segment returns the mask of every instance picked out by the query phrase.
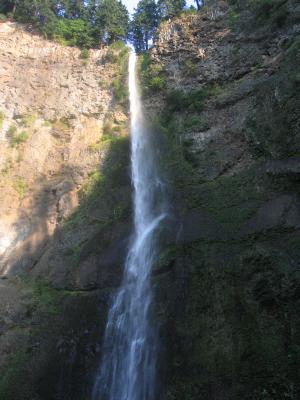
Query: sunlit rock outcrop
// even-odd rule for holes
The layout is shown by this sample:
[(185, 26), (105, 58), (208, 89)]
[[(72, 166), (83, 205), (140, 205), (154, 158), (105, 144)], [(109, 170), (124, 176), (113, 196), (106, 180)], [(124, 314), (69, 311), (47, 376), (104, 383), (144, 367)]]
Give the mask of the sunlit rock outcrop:
[(36, 262), (47, 238), (53, 234), (59, 223), (68, 218), (78, 205), (78, 192), (90, 172), (97, 168), (104, 156), (105, 151), (98, 144), (102, 134), (104, 122), (115, 119), (116, 123), (126, 124), (126, 115), (114, 105), (110, 84), (117, 71), (116, 66), (105, 62), (106, 50), (91, 50), (88, 59), (82, 58), (80, 49), (72, 48), (48, 41), (29, 31), (25, 26), (10, 22), (0, 24), (0, 111), (1, 115), (0, 132), (1, 153), (0, 157), (1, 215), (0, 227), (1, 275), (23, 271)]

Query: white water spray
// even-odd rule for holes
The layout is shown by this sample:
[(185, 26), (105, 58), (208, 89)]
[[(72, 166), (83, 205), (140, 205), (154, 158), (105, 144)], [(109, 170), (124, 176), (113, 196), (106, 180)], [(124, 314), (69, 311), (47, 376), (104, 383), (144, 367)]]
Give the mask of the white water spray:
[(152, 138), (145, 128), (136, 77), (136, 55), (131, 53), (129, 61), (129, 81), (131, 124), (131, 152), (132, 180), (134, 188), (134, 237), (126, 260), (123, 281), (114, 299), (109, 312), (103, 346), (103, 354), (101, 364), (94, 387), (92, 400), (154, 400), (156, 396), (156, 368), (157, 346), (157, 330), (152, 319), (152, 302), (151, 271), (157, 255), (156, 233), (160, 223), (165, 217), (162, 187), (159, 177)]

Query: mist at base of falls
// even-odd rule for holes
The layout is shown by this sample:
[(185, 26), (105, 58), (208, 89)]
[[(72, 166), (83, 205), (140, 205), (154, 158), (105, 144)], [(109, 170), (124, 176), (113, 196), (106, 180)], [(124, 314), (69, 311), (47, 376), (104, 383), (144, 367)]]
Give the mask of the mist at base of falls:
[(155, 150), (150, 133), (145, 127), (141, 102), (138, 89), (136, 74), (136, 66), (137, 56), (132, 52), (129, 59), (129, 83), (131, 126), (131, 158), (132, 180), (134, 191), (133, 197), (134, 207), (134, 229), (132, 242), (125, 263), (123, 281), (112, 301), (108, 316), (102, 349), (102, 357), (92, 394), (92, 400), (156, 400), (156, 383), (158, 340), (158, 332), (153, 316), (153, 294), (151, 284), (151, 271), (157, 257), (157, 231), (162, 221), (166, 216), (166, 209), (162, 184), (155, 158)]

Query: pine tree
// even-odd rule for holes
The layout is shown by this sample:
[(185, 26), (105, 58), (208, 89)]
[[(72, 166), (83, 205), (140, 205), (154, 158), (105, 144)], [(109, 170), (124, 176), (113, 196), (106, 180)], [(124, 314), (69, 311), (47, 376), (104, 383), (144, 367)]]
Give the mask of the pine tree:
[(96, 0), (90, 0), (86, 1), (86, 17), (91, 24), (94, 25), (96, 18), (96, 14), (98, 6), (98, 1)]
[(158, 25), (158, 9), (155, 0), (140, 0), (134, 13), (133, 18), (131, 25), (131, 39), (137, 52), (143, 51), (148, 49), (149, 42), (153, 37), (155, 30)]
[(15, 6), (14, 15), (16, 19), (22, 22), (30, 22), (39, 25), (43, 26), (44, 25), (55, 17), (55, 13), (54, 13), (56, 2), (55, 0), (15, 0)]
[(159, 0), (158, 3), (159, 11), (161, 19), (172, 18), (177, 15), (183, 10), (186, 5), (186, 1), (184, 0)]
[(85, 2), (84, 0), (65, 0), (56, 3), (60, 3), (61, 9), (63, 9), (65, 19), (66, 18), (84, 18), (86, 15), (86, 11), (87, 11), (86, 7)]
[(118, 40), (126, 40), (128, 32), (129, 26), (129, 16), (127, 8), (123, 5), (121, 1), (117, 0), (101, 0), (98, 7), (96, 11), (95, 20), (95, 31), (99, 36), (101, 41), (105, 43), (111, 43)]
[(97, 45), (101, 41), (108, 44), (116, 40), (126, 40), (128, 35), (129, 19), (127, 8), (122, 4), (121, 0), (0, 0), (0, 13), (13, 13), (15, 19), (18, 21), (32, 24), (48, 38), (54, 38), (66, 44), (76, 46), (87, 48)]

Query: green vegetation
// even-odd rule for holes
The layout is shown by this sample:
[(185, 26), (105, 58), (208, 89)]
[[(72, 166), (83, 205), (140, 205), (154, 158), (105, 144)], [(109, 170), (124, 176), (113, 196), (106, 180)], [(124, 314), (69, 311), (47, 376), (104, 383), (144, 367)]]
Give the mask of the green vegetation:
[(23, 199), (25, 195), (27, 188), (26, 182), (25, 182), (24, 178), (20, 177), (16, 177), (13, 183), (13, 186), (16, 191), (18, 194), (20, 199)]
[(99, 146), (101, 147), (101, 143), (102, 144), (106, 142), (110, 142), (114, 140), (114, 139), (117, 140), (117, 137), (111, 133), (107, 134), (105, 134), (101, 136), (100, 141), (98, 145)]
[(36, 120), (37, 118), (37, 116), (33, 114), (27, 114), (22, 116), (21, 121), (22, 125), (28, 128), (32, 126)]
[[(291, 336), (283, 343), (291, 318), (296, 325), (299, 320), (297, 313), (292, 310), (294, 301), (292, 294), (283, 301), (277, 301), (277, 296), (286, 292), (280, 286), (280, 282), (290, 288), (297, 282), (293, 269), (288, 267), (287, 259), (269, 243), (247, 241), (238, 243), (197, 242), (185, 247), (177, 246), (176, 259), (184, 263), (187, 256), (192, 260), (194, 269), (185, 288), (185, 307), (180, 307), (181, 299), (175, 304), (169, 304), (166, 314), (169, 328), (176, 340), (167, 342), (167, 350), (172, 358), (167, 400), (179, 399), (192, 400), (202, 398), (209, 398), (212, 382), (225, 385), (232, 398), (278, 400), (285, 399), (296, 399), (299, 388), (297, 381), (299, 360), (294, 359), (299, 356), (298, 336)], [(242, 351), (237, 357), (233, 350), (235, 345), (235, 337)], [(175, 351), (178, 341), (181, 345), (180, 351)], [(215, 326), (219, 323), (223, 326), (215, 331)], [(199, 370), (204, 370), (205, 374), (199, 377)], [(261, 329), (267, 334), (258, 336)], [(270, 305), (274, 301), (274, 307)]]
[(12, 147), (17, 147), (21, 144), (27, 141), (28, 137), (29, 137), (27, 132), (25, 131), (21, 131), (19, 134), (15, 125), (11, 125), (8, 130), (8, 135), (10, 139), (10, 142)]
[(109, 119), (108, 119), (104, 122), (103, 129), (103, 135), (110, 135), (113, 127), (113, 124), (111, 120)]
[[(149, 41), (153, 38), (160, 21), (175, 17), (185, 9), (186, 0), (139, 0), (130, 24), (128, 10), (120, 0), (101, 0), (96, 2), (91, 0), (87, 1), (83, 0), (65, 0), (61, 1), (55, 0), (48, 1), (40, 0), (3, 0), (0, 6), (1, 20), (5, 20), (10, 15), (18, 21), (31, 24), (48, 38), (53, 39), (63, 45), (77, 46), (83, 48), (89, 48), (97, 46), (101, 43), (110, 44), (120, 40), (125, 41), (129, 39), (134, 45), (138, 53), (148, 49)], [(194, 13), (196, 9), (192, 7), (185, 12)], [(199, 10), (201, 6), (200, 0), (195, 0)]]
[(103, 41), (109, 44), (121, 40), (125, 40), (127, 37), (129, 26), (129, 16), (128, 11), (121, 1), (115, 0), (101, 0), (99, 3), (98, 8), (95, 12), (95, 30), (96, 34), (100, 36)]
[(185, 92), (181, 90), (173, 90), (167, 93), (165, 100), (165, 107), (161, 114), (152, 120), (151, 123), (153, 132), (159, 132), (162, 137), (163, 143), (162, 148), (166, 147), (168, 150), (162, 153), (162, 169), (166, 170), (173, 181), (173, 185), (178, 188), (199, 182), (201, 179), (196, 169), (198, 162), (197, 153), (192, 151), (193, 138), (183, 135), (191, 131), (205, 131), (209, 129), (208, 123), (198, 114), (202, 112), (206, 101), (209, 97), (218, 95), (221, 91), (220, 86), (216, 84), (211, 86), (207, 86), (200, 89), (196, 89), (189, 92)]
[(298, 85), (300, 82), (300, 72), (296, 74), (295, 77), (295, 81)]
[[(274, 158), (279, 157), (281, 158), (300, 154), (299, 133), (298, 121), (300, 116), (299, 111), (300, 110), (299, 103), (297, 77), (299, 73), (300, 53), (300, 40), (298, 36), (289, 45), (286, 51), (285, 56), (280, 69), (277, 74), (271, 77), (265, 84), (260, 86), (255, 92), (256, 102), (257, 106), (251, 115), (248, 115), (246, 136), (248, 141), (252, 148), (253, 153), (257, 156), (269, 157)], [(273, 96), (274, 90), (279, 94), (275, 97)], [(261, 107), (264, 107), (264, 113), (260, 112)]]
[(66, 0), (62, 1), (54, 0), (50, 2), (39, 0), (33, 2), (30, 0), (4, 0), (0, 6), (0, 11), (7, 15), (13, 12), (13, 17), (18, 21), (32, 24), (42, 33), (48, 38), (54, 39), (60, 43), (65, 45), (78, 46), (82, 48), (88, 48), (99, 45), (100, 42), (107, 44), (111, 43), (117, 40), (125, 40), (127, 36), (129, 20), (128, 11), (121, 1), (117, 0), (102, 0), (98, 2), (80, 0), (75, 2), (72, 0)]
[(107, 119), (104, 123), (103, 128), (103, 135), (109, 135), (111, 133), (113, 125), (113, 123), (111, 119)]
[(148, 50), (149, 42), (154, 36), (156, 29), (161, 21), (178, 16), (184, 9), (186, 5), (186, 0), (160, 0), (156, 2), (155, 0), (140, 0), (138, 3), (130, 25), (130, 39), (138, 53)]
[(180, 14), (183, 10), (186, 4), (186, 0), (160, 0), (156, 2), (155, 0), (140, 0), (137, 5), (130, 26), (130, 33), (129, 37), (138, 53), (143, 51), (148, 50), (149, 42), (154, 36), (156, 29), (161, 21), (167, 19), (172, 18)]
[[(228, 20), (230, 25), (232, 29), (236, 29), (238, 27), (244, 29), (252, 29), (262, 25), (267, 24), (270, 26), (274, 25), (280, 27), (284, 24), (288, 14), (287, 0), (248, 0), (245, 2), (238, 0), (230, 0), (229, 2), (232, 6), (229, 12), (228, 16)], [(248, 7), (252, 14), (253, 18), (249, 20), (251, 24), (247, 23), (242, 27), (240, 23), (240, 15), (246, 7)]]
[(0, 22), (6, 22), (8, 18), (5, 14), (0, 13)]
[(94, 196), (94, 192), (96, 187), (100, 187), (103, 185), (104, 181), (104, 177), (102, 173), (98, 170), (95, 170), (89, 174), (89, 178), (85, 183), (81, 189), (81, 197), (83, 198), (87, 198), (91, 196)]
[(53, 24), (49, 29), (45, 31), (46, 36), (54, 39), (61, 44), (64, 45), (76, 46), (84, 48), (88, 48), (92, 47), (94, 43), (93, 40), (91, 27), (89, 26), (87, 22), (81, 19), (75, 19), (57, 18)]
[(118, 64), (120, 69), (121, 68), (125, 68), (125, 62), (126, 64), (128, 58), (129, 50), (125, 43), (124, 42), (119, 40), (110, 45), (107, 50), (106, 54), (104, 58), (104, 61), (108, 63)]
[(158, 7), (155, 0), (140, 0), (135, 11), (131, 25), (131, 34), (133, 43), (135, 48), (137, 52), (148, 50), (149, 41), (153, 36), (156, 28), (157, 28), (159, 20), (159, 16)]
[(223, 92), (223, 89), (217, 84), (212, 85), (204, 87), (199, 89), (195, 89), (188, 92), (179, 89), (175, 89), (168, 92), (166, 96), (166, 102), (169, 112), (201, 112), (204, 106), (207, 99), (211, 97), (216, 96)]
[(48, 127), (52, 127), (52, 125), (51, 121), (47, 120), (46, 119), (43, 123), (43, 126)]
[(14, 137), (17, 131), (17, 127), (14, 125), (10, 125), (8, 131), (8, 133), (7, 131), (9, 137), (12, 138)]
[(128, 104), (128, 91), (126, 83), (126, 78), (122, 75), (113, 80), (112, 85), (114, 96), (114, 97), (119, 104), (126, 105)]
[[(128, 193), (129, 197), (124, 199), (124, 195), (119, 194), (123, 193), (124, 179), (124, 173), (126, 173), (129, 161), (129, 140), (128, 136), (120, 136), (112, 122), (108, 120), (105, 126), (104, 133), (98, 142), (91, 146), (90, 151), (96, 151), (100, 150), (105, 155), (103, 164), (100, 169), (91, 172), (88, 179), (82, 187), (80, 191), (80, 205), (77, 211), (68, 218), (65, 223), (67, 227), (73, 228), (81, 223), (89, 217), (91, 211), (97, 203), (97, 209), (100, 215), (99, 217), (94, 217), (94, 223), (99, 225), (99, 229), (113, 223), (114, 221), (122, 219), (127, 212), (130, 204), (130, 190)], [(124, 129), (121, 124), (119, 129)]]
[(149, 53), (145, 53), (140, 55), (139, 62), (139, 70), (142, 83), (143, 93), (145, 95), (157, 92), (163, 90), (166, 86), (166, 79), (164, 69), (164, 67), (160, 64), (155, 63), (151, 58)]
[(56, 327), (57, 319), (61, 312), (61, 301), (68, 292), (54, 289), (44, 282), (39, 280), (34, 280), (23, 274), (14, 282), (21, 291), (27, 300), (26, 305), (26, 323), (22, 320), (18, 320), (18, 325), (13, 328), (13, 335), (17, 340), (14, 344), (14, 350), (9, 349), (8, 356), (9, 357), (6, 361), (5, 368), (1, 367), (0, 384), (0, 398), (9, 400), (22, 399), (30, 400), (37, 398), (35, 394), (36, 389), (33, 385), (32, 380), (33, 379), (32, 372), (36, 366), (40, 349), (37, 350), (32, 344), (41, 341), (45, 334), (48, 339), (52, 332)]
[(278, 0), (252, 0), (250, 4), (256, 16), (258, 23), (262, 24), (268, 20), (274, 23), (278, 26), (282, 26), (285, 22), (288, 13), (287, 8), (286, 1)]
[(5, 175), (9, 173), (13, 165), (13, 163), (11, 159), (7, 159), (3, 168), (1, 171), (1, 174)]
[(70, 124), (68, 119), (62, 118), (63, 119), (56, 120), (52, 122), (52, 126), (53, 130), (64, 134), (67, 135), (70, 129)]
[(60, 311), (59, 306), (59, 302), (62, 298), (67, 292), (63, 290), (59, 290), (55, 289), (46, 282), (40, 279), (33, 279), (25, 274), (20, 276), (20, 283), (24, 289), (30, 292), (31, 304), (31, 313), (38, 313), (39, 317), (54, 315), (52, 316), (58, 315)]
[(14, 400), (15, 390), (15, 385), (21, 385), (25, 383), (24, 372), (24, 368), (29, 358), (29, 356), (24, 349), (16, 351), (12, 357), (7, 368), (4, 373), (0, 378), (0, 398), (10, 400)]
[(166, 19), (174, 17), (182, 12), (186, 5), (186, 1), (184, 0), (159, 0), (157, 4), (158, 4), (158, 8), (160, 17), (162, 19)]
[(236, 28), (237, 25), (240, 20), (240, 14), (235, 9), (231, 9), (228, 15), (229, 22), (230, 26), (232, 29)]
[(27, 141), (28, 137), (29, 137), (27, 132), (25, 131), (21, 131), (19, 134), (18, 131), (17, 126), (13, 125), (10, 125), (10, 126), (7, 133), (10, 140), (10, 143), (12, 147), (17, 147), (21, 144)]
[[(238, 27), (241, 29), (252, 30), (264, 25), (269, 29), (273, 27), (281, 27), (284, 25), (288, 15), (288, 9), (286, 0), (247, 0), (246, 2), (242, 2), (238, 0), (231, 0), (230, 3), (232, 6), (228, 15), (230, 24), (233, 29), (236, 29)], [(240, 17), (241, 13), (245, 10), (246, 7), (252, 16), (253, 17), (246, 20), (244, 24), (240, 24)]]
[(183, 128), (179, 118), (177, 118), (175, 114), (170, 113), (168, 110), (164, 110), (161, 115), (155, 118), (151, 122), (151, 127), (152, 131), (161, 136), (161, 142), (160, 150), (161, 154), (158, 156), (158, 160), (161, 164), (161, 169), (166, 172), (174, 187), (178, 188), (187, 185), (197, 179), (194, 169), (192, 164), (186, 155), (186, 151), (180, 140), (180, 133), (182, 132)]
[(251, 0), (250, 3), (252, 7), (256, 9), (257, 13), (264, 15), (267, 18), (270, 12), (275, 5), (276, 4), (276, 0)]
[(118, 61), (118, 53), (114, 51), (113, 51), (110, 46), (107, 51), (103, 60), (104, 62), (111, 63), (117, 63)]
[(189, 76), (195, 76), (197, 72), (197, 63), (194, 61), (190, 59), (189, 59), (185, 61), (184, 66), (184, 73)]
[(292, 58), (295, 57), (299, 57), (300, 55), (300, 36), (297, 36), (292, 42), (288, 48), (287, 51), (287, 56), (289, 57), (289, 61), (292, 61)]
[(120, 136), (124, 136), (127, 132), (127, 125), (125, 124), (115, 124), (111, 119), (107, 119), (104, 123), (102, 131), (103, 133), (100, 140), (103, 142), (107, 140), (109, 137), (109, 140), (113, 140), (115, 137), (116, 139)]
[(59, 305), (59, 301), (62, 297), (64, 292), (59, 290), (55, 289), (46, 283), (42, 281), (31, 281), (27, 280), (26, 283), (27, 287), (31, 288), (32, 292), (32, 303), (33, 311), (37, 311), (41, 317), (42, 314), (47, 316), (51, 315), (58, 315), (60, 311)]
[(189, 128), (197, 129), (201, 131), (204, 131), (208, 129), (209, 127), (208, 123), (198, 116), (194, 115), (195, 116), (189, 116), (185, 119), (184, 123), (184, 127)]
[(0, 130), (2, 128), (5, 117), (5, 113), (1, 111), (0, 112)]
[(203, 109), (205, 101), (209, 94), (208, 88), (202, 88), (204, 89), (193, 90), (189, 92), (185, 92), (181, 90), (177, 89), (171, 91), (167, 94), (166, 99), (168, 109), (172, 112), (179, 111), (186, 111), (195, 112), (193, 111), (201, 112)]
[[(194, 6), (190, 6), (189, 8), (183, 10), (179, 15), (180, 17), (184, 18), (186, 16), (195, 15), (197, 14), (197, 10)], [(199, 11), (201, 7), (199, 5)]]
[(128, 83), (127, 85), (128, 77), (128, 63), (129, 49), (125, 44), (121, 42), (117, 42), (117, 44), (111, 46), (110, 51), (115, 54), (117, 61), (117, 65), (118, 69), (116, 78), (113, 80), (112, 85), (114, 97), (117, 102), (126, 108), (128, 105)]
[(209, 87), (209, 89), (208, 93), (210, 97), (217, 96), (222, 93), (224, 92), (224, 87), (221, 86), (217, 83), (213, 84), (213, 85)]
[(126, 45), (123, 40), (118, 40), (114, 42), (109, 46), (111, 48), (109, 49), (115, 50), (119, 50), (117, 51), (125, 50), (123, 49), (127, 46)]

